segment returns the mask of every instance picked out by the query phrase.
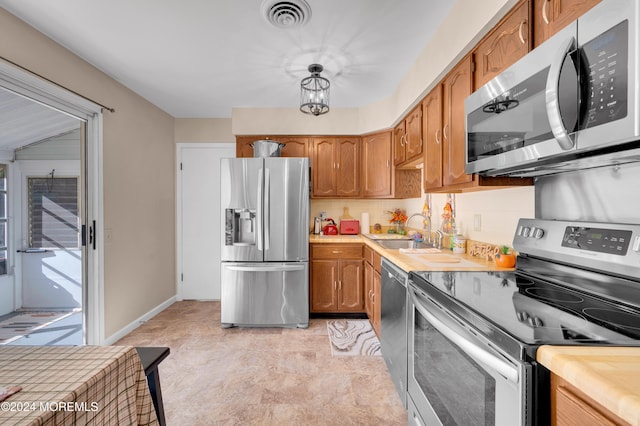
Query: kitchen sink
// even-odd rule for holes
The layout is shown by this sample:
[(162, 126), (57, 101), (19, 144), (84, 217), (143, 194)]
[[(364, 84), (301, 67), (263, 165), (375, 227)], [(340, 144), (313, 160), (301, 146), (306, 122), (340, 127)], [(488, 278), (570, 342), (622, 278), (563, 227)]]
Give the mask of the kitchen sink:
[(430, 248), (434, 246), (423, 243), (415, 242), (411, 239), (396, 239), (394, 240), (375, 240), (376, 243), (384, 248), (389, 249), (414, 248)]

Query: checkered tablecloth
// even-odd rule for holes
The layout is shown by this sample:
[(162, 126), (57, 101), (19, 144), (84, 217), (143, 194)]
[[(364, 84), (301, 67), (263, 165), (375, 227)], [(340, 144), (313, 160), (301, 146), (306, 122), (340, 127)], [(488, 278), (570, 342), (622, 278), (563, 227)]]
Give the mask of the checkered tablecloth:
[(21, 390), (0, 403), (0, 424), (5, 425), (158, 425), (146, 378), (135, 347), (108, 346), (78, 346), (72, 347), (50, 346), (0, 346), (0, 386), (21, 386)]

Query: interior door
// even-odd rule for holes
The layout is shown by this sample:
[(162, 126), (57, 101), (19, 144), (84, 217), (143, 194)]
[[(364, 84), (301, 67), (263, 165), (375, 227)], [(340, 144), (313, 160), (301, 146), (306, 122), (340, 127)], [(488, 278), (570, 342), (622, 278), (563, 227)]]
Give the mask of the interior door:
[(220, 179), (220, 158), (235, 158), (235, 144), (187, 144), (179, 143), (178, 148), (178, 270), (179, 295), (183, 299), (220, 300), (220, 270), (222, 234), (221, 230)]

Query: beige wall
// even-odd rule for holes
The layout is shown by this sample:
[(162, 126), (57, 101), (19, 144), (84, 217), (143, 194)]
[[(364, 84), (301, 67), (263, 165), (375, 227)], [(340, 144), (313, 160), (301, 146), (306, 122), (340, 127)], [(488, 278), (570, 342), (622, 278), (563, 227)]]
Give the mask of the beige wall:
[(106, 338), (175, 295), (175, 155), (173, 118), (5, 11), (0, 8), (0, 56), (95, 101), (116, 109), (115, 113), (106, 112), (104, 116), (104, 227), (112, 231), (113, 241), (105, 245), (105, 286), (104, 290), (105, 334)]
[(232, 120), (227, 118), (175, 118), (175, 131), (174, 138), (176, 143), (235, 143), (235, 137), (232, 128)]

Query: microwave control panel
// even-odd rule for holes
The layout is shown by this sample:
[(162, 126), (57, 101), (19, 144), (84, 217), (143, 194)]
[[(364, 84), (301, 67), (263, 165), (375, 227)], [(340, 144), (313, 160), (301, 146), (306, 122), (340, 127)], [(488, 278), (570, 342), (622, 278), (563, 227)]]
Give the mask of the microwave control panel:
[(582, 46), (582, 56), (586, 63), (585, 67), (588, 81), (586, 116), (582, 128), (593, 127), (624, 118), (627, 114), (627, 100), (628, 78), (627, 72), (628, 62), (628, 20), (625, 20)]

